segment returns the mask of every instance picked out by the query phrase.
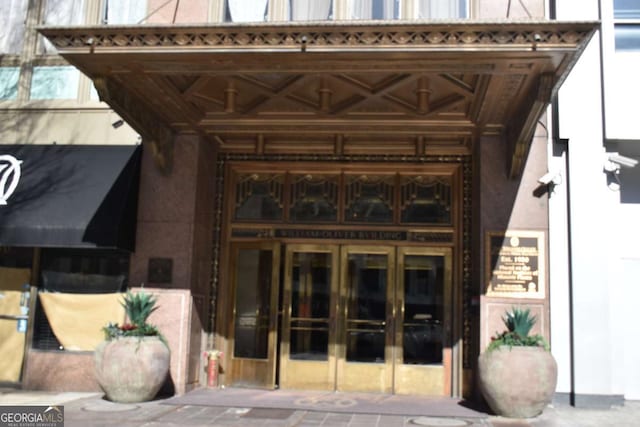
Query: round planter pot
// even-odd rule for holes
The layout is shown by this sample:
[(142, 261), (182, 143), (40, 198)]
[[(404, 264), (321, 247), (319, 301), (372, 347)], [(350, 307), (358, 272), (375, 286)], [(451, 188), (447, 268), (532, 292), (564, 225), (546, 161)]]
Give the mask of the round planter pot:
[(551, 401), (556, 387), (557, 377), (557, 364), (551, 353), (540, 347), (513, 347), (503, 346), (491, 351), (486, 351), (479, 356), (478, 363), (479, 384), (482, 393), (490, 408), (498, 415), (514, 418), (528, 418), (538, 416)]
[(99, 384), (105, 393), (108, 400), (126, 403), (147, 401), (154, 398), (164, 383), (169, 370), (170, 352), (167, 346), (157, 337), (124, 337), (108, 341), (104, 341), (96, 347), (95, 356), (96, 376)]

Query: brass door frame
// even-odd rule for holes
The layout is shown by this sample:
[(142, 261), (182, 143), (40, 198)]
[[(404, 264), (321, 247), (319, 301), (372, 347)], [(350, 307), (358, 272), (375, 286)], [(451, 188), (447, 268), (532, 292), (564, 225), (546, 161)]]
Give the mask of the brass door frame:
[[(338, 258), (339, 254), (339, 245), (298, 244), (288, 244), (286, 248), (282, 314), (282, 332), (280, 344), (280, 371), (279, 383), (281, 388), (325, 390), (334, 390), (336, 377), (336, 357), (337, 331), (336, 324), (339, 278), (338, 274), (339, 268)], [(290, 358), (290, 344), (292, 313), (292, 286), (293, 254), (300, 253), (327, 253), (331, 255), (331, 277), (329, 318), (327, 324), (329, 333), (328, 338), (327, 361), (295, 360)]]
[[(453, 361), (452, 346), (452, 331), (454, 315), (452, 277), (452, 252), (450, 248), (405, 246), (398, 249), (396, 292), (395, 306), (396, 304), (395, 333), (394, 387), (394, 394), (417, 394), (445, 396), (450, 396), (452, 392)], [(444, 329), (443, 344), (443, 359), (441, 365), (411, 365), (403, 363), (403, 346), (404, 332), (403, 328), (405, 303), (404, 299), (405, 289), (405, 280), (404, 273), (405, 259), (409, 255), (444, 257), (443, 322)]]
[[(230, 356), (229, 375), (231, 384), (242, 384), (249, 378), (253, 387), (275, 388), (276, 366), (279, 365), (279, 384), (281, 388), (414, 394), (451, 396), (454, 361), (452, 331), (455, 309), (453, 305), (453, 293), (452, 248), (418, 246), (322, 244), (287, 244), (285, 251), (283, 285), (281, 290), (279, 284), (281, 242), (237, 242), (231, 244), (230, 278), (232, 282), (233, 317), (230, 323)], [(419, 365), (403, 364), (404, 281), (405, 257), (410, 255), (443, 257), (444, 266), (443, 313), (444, 332), (442, 365)], [(326, 324), (329, 330), (327, 360), (302, 360), (290, 358), (290, 340), (292, 316), (292, 279), (293, 257), (295, 253), (325, 253), (331, 255), (331, 274), (329, 319)], [(384, 255), (386, 264), (385, 319), (378, 325), (371, 322), (370, 326), (384, 328), (384, 363), (347, 361), (347, 334), (354, 321), (349, 322), (349, 258), (350, 254)], [(244, 249), (268, 250), (272, 252), (270, 305), (267, 359), (235, 357), (234, 353), (235, 339), (237, 261), (239, 252)], [(278, 321), (279, 309), (282, 316), (282, 331), (278, 338)], [(279, 292), (282, 292), (282, 306), (278, 308)], [(281, 347), (278, 353), (278, 339)]]
[[(395, 314), (394, 309), (394, 302), (395, 258), (396, 248), (392, 246), (345, 245), (341, 247), (340, 256), (341, 260), (340, 267), (340, 316), (338, 324), (339, 338), (336, 389), (340, 391), (351, 391), (391, 393), (393, 389), (393, 365), (394, 361), (393, 348), (393, 327), (389, 327), (394, 321)], [(347, 362), (347, 334), (349, 330), (348, 307), (348, 258), (349, 254), (360, 254), (383, 255), (387, 256), (386, 308), (385, 319), (380, 326), (384, 327), (385, 340), (384, 363)]]
[[(276, 357), (278, 322), (278, 304), (280, 261), (280, 244), (273, 242), (236, 242), (230, 244), (230, 267), (229, 271), (231, 284), (231, 301), (233, 305), (231, 320), (229, 327), (229, 369), (230, 383), (243, 385), (248, 383), (252, 386), (267, 388), (271, 389), (275, 388), (276, 372)], [(271, 277), (270, 308), (268, 327), (267, 359), (237, 357), (235, 355), (235, 322), (237, 311), (236, 303), (237, 283), (237, 268), (238, 253), (243, 249), (271, 250), (273, 255)]]

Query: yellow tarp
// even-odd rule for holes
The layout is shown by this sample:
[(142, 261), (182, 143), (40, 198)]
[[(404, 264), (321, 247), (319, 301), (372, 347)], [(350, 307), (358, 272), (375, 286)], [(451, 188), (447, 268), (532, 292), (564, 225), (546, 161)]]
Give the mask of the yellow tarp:
[(39, 297), (54, 334), (66, 350), (79, 351), (93, 351), (98, 344), (105, 338), (102, 328), (110, 322), (122, 324), (125, 317), (124, 309), (120, 304), (124, 297), (124, 293), (96, 294), (41, 293), (37, 296)]
[(30, 282), (30, 277), (31, 271), (27, 269), (0, 267), (0, 291), (5, 290), (23, 291), (23, 285)]
[[(25, 340), (26, 333), (17, 331), (18, 320), (10, 319), (0, 319), (0, 382), (16, 382), (20, 381), (20, 375), (23, 363)], [(21, 269), (0, 267), (0, 314), (9, 315), (22, 315), (20, 305), (23, 285), (30, 282), (30, 269)]]

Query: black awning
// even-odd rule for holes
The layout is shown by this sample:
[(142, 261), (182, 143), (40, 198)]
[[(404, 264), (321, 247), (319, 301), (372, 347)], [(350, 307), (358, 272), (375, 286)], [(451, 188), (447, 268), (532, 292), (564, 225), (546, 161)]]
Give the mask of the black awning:
[(138, 188), (141, 152), (141, 146), (51, 145), (0, 145), (0, 222), (0, 245), (8, 246), (59, 247), (98, 247), (134, 250), (137, 215)]

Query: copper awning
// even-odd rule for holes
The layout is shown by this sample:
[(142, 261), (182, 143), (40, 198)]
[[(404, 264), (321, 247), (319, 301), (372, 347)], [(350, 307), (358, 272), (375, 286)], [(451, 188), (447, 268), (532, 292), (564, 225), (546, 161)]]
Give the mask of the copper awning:
[(39, 30), (54, 44), (60, 54), (92, 79), (102, 99), (126, 120), (167, 159), (175, 134), (197, 133), (216, 142), (222, 150), (277, 152), (288, 142), (308, 136), (304, 143), (311, 152), (322, 152), (325, 146), (356, 152), (359, 146), (375, 146), (377, 140), (396, 141), (399, 153), (414, 149), (416, 154), (443, 153), (470, 153), (473, 142), (484, 135), (501, 135), (509, 140), (510, 176), (517, 176), (523, 167), (537, 121), (599, 25), (594, 22), (505, 22), (483, 23), (464, 21), (445, 23), (387, 22), (335, 22), (322, 23), (195, 26), (112, 26), (45, 28)]

